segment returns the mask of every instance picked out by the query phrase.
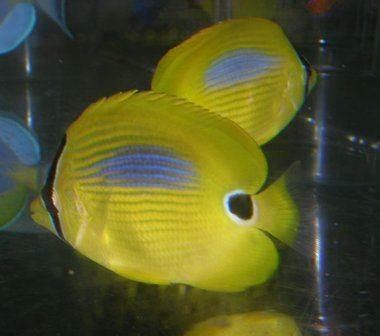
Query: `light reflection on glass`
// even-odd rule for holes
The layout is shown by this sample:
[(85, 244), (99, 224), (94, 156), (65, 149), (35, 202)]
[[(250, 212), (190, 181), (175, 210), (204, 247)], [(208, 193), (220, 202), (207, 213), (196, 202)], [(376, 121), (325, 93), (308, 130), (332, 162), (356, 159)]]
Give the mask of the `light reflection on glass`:
[(326, 100), (327, 96), (326, 95), (327, 91), (324, 85), (324, 78), (326, 78), (326, 74), (320, 74), (321, 79), (318, 88), (318, 89), (315, 107), (314, 128), (314, 133), (313, 137), (316, 150), (316, 155), (313, 168), (313, 172), (314, 178), (318, 181), (324, 180), (325, 175), (325, 155), (326, 137), (325, 112), (327, 108)]
[(325, 298), (326, 298), (325, 271), (325, 259), (324, 250), (325, 246), (324, 242), (325, 232), (325, 223), (322, 216), (319, 206), (317, 206), (315, 210), (313, 223), (314, 233), (314, 252), (315, 285), (316, 295), (317, 312), (318, 314), (314, 326), (319, 332), (324, 333), (328, 333), (330, 329), (329, 330), (327, 315)]
[(25, 72), (25, 90), (24, 94), (25, 104), (25, 115), (26, 123), (29, 129), (33, 129), (33, 121), (32, 100), (32, 96), (29, 83), (32, 71), (32, 65), (30, 51), (30, 47), (28, 42), (27, 40), (24, 44), (23, 55), (24, 66)]
[[(325, 223), (320, 206), (316, 198), (316, 204), (313, 216), (313, 232), (314, 242), (313, 247), (315, 278), (315, 284), (317, 316), (314, 327), (322, 334), (328, 334), (330, 330), (327, 317), (325, 297), (327, 292), (325, 281)], [(326, 164), (325, 160), (326, 152), (326, 126), (327, 98), (328, 90), (326, 84), (326, 74), (321, 74), (321, 79), (319, 83), (315, 106), (315, 112), (313, 127), (313, 139), (315, 147), (315, 153), (313, 165), (313, 177), (318, 182), (323, 181), (326, 177)]]
[(26, 82), (25, 85), (25, 101), (26, 119), (26, 123), (29, 129), (33, 129), (33, 121), (32, 104), (32, 100), (30, 88), (28, 82)]
[(28, 78), (30, 77), (32, 68), (31, 65), (30, 53), (30, 49), (28, 41), (27, 40), (24, 44), (24, 66), (27, 79)]

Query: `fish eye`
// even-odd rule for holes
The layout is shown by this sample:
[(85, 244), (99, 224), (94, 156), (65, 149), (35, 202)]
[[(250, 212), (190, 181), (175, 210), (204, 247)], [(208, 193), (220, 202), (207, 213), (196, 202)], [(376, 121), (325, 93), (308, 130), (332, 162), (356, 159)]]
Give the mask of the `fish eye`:
[(228, 200), (228, 207), (230, 212), (240, 218), (240, 219), (247, 220), (251, 218), (253, 214), (253, 207), (252, 202), (248, 194), (236, 194), (231, 196)]
[(234, 191), (234, 192), (227, 194), (224, 201), (225, 209), (230, 218), (234, 220), (238, 224), (242, 226), (250, 226), (255, 222), (251, 220), (255, 218), (255, 206), (250, 195), (242, 191)]

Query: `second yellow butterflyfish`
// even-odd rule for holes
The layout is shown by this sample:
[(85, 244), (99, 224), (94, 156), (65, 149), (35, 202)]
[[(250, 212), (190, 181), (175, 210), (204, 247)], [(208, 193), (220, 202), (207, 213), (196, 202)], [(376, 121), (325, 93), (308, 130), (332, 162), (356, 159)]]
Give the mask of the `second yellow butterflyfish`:
[(238, 314), (217, 316), (196, 324), (183, 336), (302, 336), (301, 332), (294, 319), (290, 316), (272, 311), (258, 311), (256, 312), (251, 312)]
[(202, 30), (171, 50), (160, 60), (152, 80), (152, 90), (177, 95), (234, 121), (254, 137), (258, 144), (266, 143), (279, 133), (293, 118), (316, 81), (316, 73), (304, 59), (299, 57), (279, 25), (269, 20), (259, 18), (230, 19)]

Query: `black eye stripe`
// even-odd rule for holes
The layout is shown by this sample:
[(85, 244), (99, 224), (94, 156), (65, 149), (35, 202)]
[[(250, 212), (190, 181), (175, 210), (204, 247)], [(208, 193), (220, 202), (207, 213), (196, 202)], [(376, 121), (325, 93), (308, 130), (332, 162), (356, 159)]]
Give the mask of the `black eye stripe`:
[(41, 192), (41, 196), (45, 206), (50, 215), (55, 229), (59, 237), (64, 240), (65, 239), (62, 230), (57, 208), (55, 206), (53, 200), (53, 190), (57, 167), (58, 162), (66, 143), (66, 135), (60, 145), (58, 149), (55, 157), (51, 165), (46, 181), (45, 185)]
[(246, 220), (252, 218), (253, 214), (253, 206), (251, 198), (249, 195), (240, 193), (241, 194), (236, 194), (231, 196), (228, 200), (228, 208), (231, 213), (235, 215), (241, 219)]

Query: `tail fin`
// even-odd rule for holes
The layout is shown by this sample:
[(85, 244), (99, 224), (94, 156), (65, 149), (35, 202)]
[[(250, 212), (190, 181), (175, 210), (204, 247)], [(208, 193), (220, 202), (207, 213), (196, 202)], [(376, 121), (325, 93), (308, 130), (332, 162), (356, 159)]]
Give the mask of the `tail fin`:
[(256, 227), (268, 233), (283, 243), (289, 246), (304, 255), (309, 255), (309, 245), (310, 238), (307, 234), (307, 228), (311, 226), (307, 221), (309, 204), (304, 181), (302, 178), (302, 174), (299, 163), (295, 163), (277, 180), (265, 190), (258, 194), (251, 196), (257, 210), (257, 218)]

